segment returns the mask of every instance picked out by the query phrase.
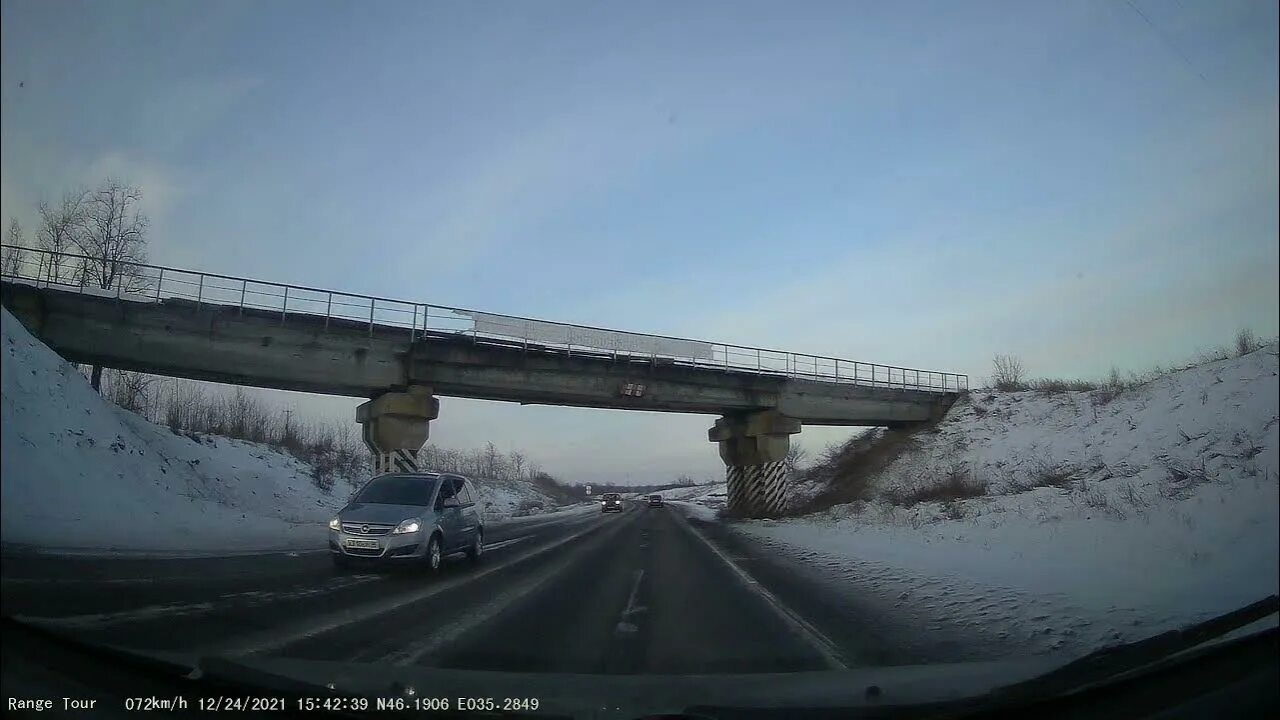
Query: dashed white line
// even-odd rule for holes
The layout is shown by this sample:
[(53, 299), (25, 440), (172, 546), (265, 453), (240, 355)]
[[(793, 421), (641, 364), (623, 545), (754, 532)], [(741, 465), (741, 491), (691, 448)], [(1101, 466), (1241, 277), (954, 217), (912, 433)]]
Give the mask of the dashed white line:
[[(516, 601), (528, 596), (559, 576), (563, 571), (578, 561), (582, 554), (598, 546), (598, 542), (584, 545), (527, 581), (509, 587), (480, 606), (469, 609), (462, 617), (450, 619), (448, 623), (440, 624), (430, 635), (410, 645), (382, 656), (377, 660), (401, 666), (413, 664), (455, 641), (467, 633), (489, 621)], [(602, 535), (599, 542), (618, 533), (623, 525), (617, 524)], [(362, 654), (352, 659), (358, 661), (367, 659)]]

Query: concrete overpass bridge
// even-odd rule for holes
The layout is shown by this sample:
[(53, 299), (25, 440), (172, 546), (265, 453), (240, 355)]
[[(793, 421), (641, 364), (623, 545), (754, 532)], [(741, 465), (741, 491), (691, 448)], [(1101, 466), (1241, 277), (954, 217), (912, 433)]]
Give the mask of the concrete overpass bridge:
[(84, 283), (80, 268), (98, 261), (80, 256), (4, 246), (5, 253), (19, 260), (4, 267), (0, 300), (33, 334), (68, 360), (162, 375), (262, 387), (371, 398), (356, 411), (378, 472), (416, 467), (416, 454), (428, 437), (430, 421), (438, 418), (438, 395), (540, 404), (719, 415), (709, 433), (728, 469), (731, 508), (746, 514), (779, 510), (785, 501), (786, 480), (781, 461), (800, 425), (904, 425), (939, 418), (967, 385), (967, 376), (782, 351), (589, 327), (150, 265), (124, 263), (109, 287)]

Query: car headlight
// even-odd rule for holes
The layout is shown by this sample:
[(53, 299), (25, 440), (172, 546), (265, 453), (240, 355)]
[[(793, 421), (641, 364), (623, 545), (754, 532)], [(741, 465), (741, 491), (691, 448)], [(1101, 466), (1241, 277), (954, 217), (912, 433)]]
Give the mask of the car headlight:
[(334, 517), (329, 521), (328, 526), (331, 530), (337, 531), (341, 531), (341, 523), (340, 518)]
[(393, 531), (393, 534), (402, 534), (415, 533), (419, 531), (421, 526), (418, 520), (414, 519), (406, 519), (396, 526)]

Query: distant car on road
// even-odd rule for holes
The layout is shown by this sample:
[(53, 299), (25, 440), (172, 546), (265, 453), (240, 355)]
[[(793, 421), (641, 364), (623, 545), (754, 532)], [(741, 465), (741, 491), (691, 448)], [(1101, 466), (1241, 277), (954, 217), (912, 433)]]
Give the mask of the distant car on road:
[(622, 512), (622, 499), (620, 494), (616, 493), (605, 493), (602, 497), (601, 502), (602, 508), (602, 512)]
[(329, 549), (335, 566), (346, 567), (363, 562), (420, 563), (432, 572), (438, 570), (445, 556), (460, 552), (477, 562), (485, 551), (483, 519), (478, 504), (479, 496), (472, 482), (461, 475), (440, 473), (391, 473), (374, 477), (352, 496), (351, 500), (329, 523)]
[(648, 507), (663, 507), (663, 497), (659, 494), (653, 494), (648, 497)]

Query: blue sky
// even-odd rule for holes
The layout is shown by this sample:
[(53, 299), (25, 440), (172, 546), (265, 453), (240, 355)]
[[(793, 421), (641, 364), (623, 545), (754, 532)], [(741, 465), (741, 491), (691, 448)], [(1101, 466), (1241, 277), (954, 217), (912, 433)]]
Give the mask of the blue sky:
[[(1102, 376), (1111, 366), (1136, 369), (1172, 362), (1229, 340), (1239, 326), (1276, 335), (1277, 311), (1277, 11), (1275, 2), (1155, 0), (1067, 2), (831, 2), (504, 2), (4, 2), (0, 211), (31, 228), (37, 200), (114, 173), (143, 186), (152, 223), (151, 257), (159, 263), (530, 316), (986, 375), (993, 352), (1018, 354), (1034, 375)], [(526, 449), (547, 467), (577, 479), (719, 474), (719, 461), (703, 432), (713, 418), (528, 407), (447, 399), (431, 438), (458, 446), (486, 441)], [(281, 402), (346, 417), (353, 401), (294, 397)], [(823, 428), (803, 434), (812, 447), (849, 433)]]

